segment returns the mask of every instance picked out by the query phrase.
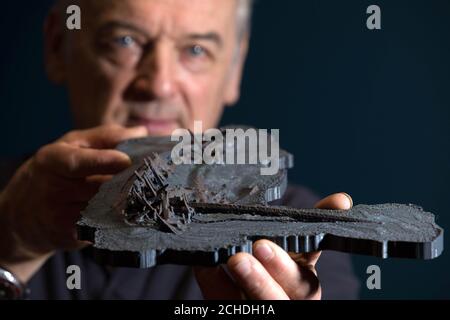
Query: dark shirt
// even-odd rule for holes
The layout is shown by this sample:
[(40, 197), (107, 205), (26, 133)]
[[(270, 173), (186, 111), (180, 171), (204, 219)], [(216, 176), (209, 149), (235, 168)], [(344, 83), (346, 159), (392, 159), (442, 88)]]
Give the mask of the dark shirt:
[[(203, 299), (201, 292), (197, 284), (191, 268), (186, 266), (170, 265), (162, 265), (147, 269), (113, 268), (102, 266), (93, 261), (89, 247), (80, 251), (72, 252), (57, 252), (32, 278), (28, 284), (31, 291), (29, 298), (34, 299), (171, 299)], [(353, 272), (349, 255), (336, 252), (327, 251), (322, 253), (317, 266), (318, 276), (321, 283), (323, 299), (358, 299), (359, 284)], [(299, 208), (308, 208), (313, 207), (318, 198), (306, 188), (290, 186), (281, 200), (276, 203)], [(81, 273), (81, 290), (68, 290), (66, 283), (69, 274), (66, 274), (66, 268), (71, 265), (76, 265), (80, 267)], [(17, 165), (0, 161), (0, 182), (6, 183)]]

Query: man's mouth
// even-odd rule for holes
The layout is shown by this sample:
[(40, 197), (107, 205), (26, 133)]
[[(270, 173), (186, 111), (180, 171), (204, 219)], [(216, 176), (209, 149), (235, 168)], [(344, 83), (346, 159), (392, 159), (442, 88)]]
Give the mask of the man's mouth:
[(131, 116), (128, 122), (128, 126), (146, 126), (149, 136), (170, 136), (175, 129), (179, 128), (179, 124), (176, 118), (170, 119), (167, 118), (163, 119), (159, 119), (139, 117)]

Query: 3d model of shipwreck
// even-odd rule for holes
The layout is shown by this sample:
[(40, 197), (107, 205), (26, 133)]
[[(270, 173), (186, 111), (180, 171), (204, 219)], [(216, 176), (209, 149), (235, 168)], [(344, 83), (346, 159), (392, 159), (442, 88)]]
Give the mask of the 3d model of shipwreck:
[(174, 165), (171, 158), (171, 150), (175, 143), (170, 138), (150, 137), (142, 139), (131, 140), (119, 145), (118, 149), (128, 154), (133, 161), (133, 165), (102, 186), (99, 192), (89, 203), (78, 223), (78, 238), (93, 243), (94, 257), (100, 263), (115, 266), (146, 268), (165, 263), (196, 265), (214, 265), (225, 263), (230, 256), (238, 252), (251, 252), (253, 242), (259, 239), (270, 239), (287, 251), (299, 253), (321, 250), (333, 250), (374, 256), (384, 258), (393, 257), (419, 259), (434, 259), (443, 252), (443, 230), (435, 222), (434, 215), (414, 205), (389, 204), (375, 205), (358, 205), (348, 210), (300, 209), (269, 205), (273, 201), (281, 198), (287, 186), (287, 170), (293, 166), (293, 156), (282, 149), (279, 154), (279, 172), (275, 175), (265, 176), (260, 174), (261, 164), (213, 164), (188, 164)]

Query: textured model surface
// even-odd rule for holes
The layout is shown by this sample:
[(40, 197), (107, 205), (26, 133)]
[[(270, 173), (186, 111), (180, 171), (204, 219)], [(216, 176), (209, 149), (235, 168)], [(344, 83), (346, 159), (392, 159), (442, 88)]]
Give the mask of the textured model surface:
[(171, 160), (170, 150), (176, 144), (167, 138), (146, 138), (127, 142), (117, 147), (133, 159), (133, 166), (118, 175), (102, 186), (99, 192), (89, 203), (78, 224), (79, 239), (93, 242), (95, 257), (99, 262), (115, 266), (140, 267), (144, 268), (163, 263), (202, 265), (213, 265), (225, 262), (231, 255), (241, 251), (251, 253), (252, 242), (264, 238), (274, 241), (287, 251), (298, 252), (308, 252), (320, 250), (333, 250), (377, 256), (382, 258), (395, 257), (422, 259), (431, 259), (440, 255), (443, 249), (443, 230), (435, 224), (434, 216), (413, 205), (388, 204), (378, 205), (358, 205), (350, 210), (298, 209), (268, 205), (268, 202), (281, 198), (287, 186), (287, 170), (293, 166), (293, 156), (284, 151), (280, 151), (280, 169), (276, 175), (264, 176), (260, 174), (261, 165), (189, 164), (174, 165)]

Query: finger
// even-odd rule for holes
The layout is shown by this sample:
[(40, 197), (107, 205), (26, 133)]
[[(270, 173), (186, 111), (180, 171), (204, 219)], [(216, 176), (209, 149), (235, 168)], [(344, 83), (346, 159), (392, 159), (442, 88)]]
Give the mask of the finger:
[(54, 184), (56, 185), (51, 189), (50, 197), (53, 197), (48, 200), (57, 204), (74, 203), (87, 203), (98, 191), (102, 183), (98, 181), (89, 181), (85, 179), (73, 179), (61, 178), (57, 177), (62, 182)]
[(142, 126), (127, 128), (117, 125), (105, 125), (96, 128), (76, 131), (72, 131), (61, 138), (60, 141), (75, 145), (81, 147), (101, 149), (114, 148), (121, 142), (130, 139), (139, 138), (147, 136), (148, 132), (145, 126)]
[(237, 300), (241, 298), (241, 293), (239, 289), (225, 271), (222, 266), (212, 268), (208, 267), (194, 267), (194, 273), (200, 288), (205, 299), (212, 300), (219, 300), (223, 299), (230, 300)]
[(230, 258), (227, 263), (230, 272), (237, 284), (245, 293), (248, 298), (260, 300), (285, 300), (290, 298), (288, 296), (281, 287), (271, 276), (257, 259), (246, 253), (238, 253)]
[(299, 253), (289, 252), (288, 254), (294, 262), (295, 261), (298, 265), (303, 266), (309, 266), (311, 265), (315, 266), (321, 254), (321, 251), (315, 251), (317, 252)]
[(337, 193), (329, 196), (321, 200), (316, 204), (315, 208), (326, 209), (347, 210), (352, 208), (353, 204), (353, 200), (352, 200), (351, 196), (346, 193)]
[(113, 178), (113, 175), (94, 175), (86, 178), (86, 182), (91, 183), (94, 185), (98, 185), (98, 187), (102, 184), (109, 181)]
[(273, 242), (266, 240), (258, 240), (253, 247), (253, 253), (254, 255), (271, 276), (281, 287), (291, 299), (316, 299), (320, 298), (320, 286), (314, 270), (314, 265), (317, 260), (309, 261), (306, 260), (302, 267), (301, 267), (289, 256), (287, 252)]
[(42, 226), (45, 231), (47, 239), (60, 239), (57, 241), (61, 241), (61, 239), (67, 238), (67, 241), (72, 241), (77, 238), (73, 236), (73, 231), (76, 230), (76, 222), (80, 219), (81, 215), (81, 211), (86, 207), (86, 203), (67, 203), (63, 205), (59, 204), (55, 204), (52, 215), (49, 217), (43, 218), (39, 220)]
[(57, 143), (43, 147), (35, 156), (35, 164), (39, 169), (49, 171), (63, 177), (72, 178), (82, 178), (93, 175), (102, 175), (115, 174), (125, 169), (131, 165), (131, 161), (127, 154), (114, 150), (106, 150), (86, 149), (73, 146), (66, 143)]

